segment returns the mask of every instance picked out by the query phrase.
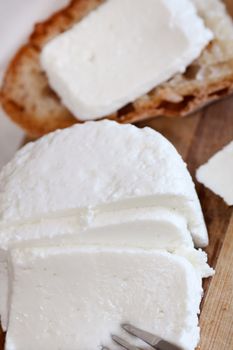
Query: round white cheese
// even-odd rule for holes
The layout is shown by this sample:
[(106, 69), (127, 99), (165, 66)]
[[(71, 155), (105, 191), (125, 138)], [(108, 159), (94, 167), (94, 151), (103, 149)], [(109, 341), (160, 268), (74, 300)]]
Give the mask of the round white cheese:
[(139, 129), (131, 125), (121, 125), (111, 121), (102, 121), (100, 122), (90, 122), (52, 133), (33, 143), (27, 145), (17, 153), (13, 160), (4, 168), (0, 175), (0, 226), (8, 226), (17, 223), (39, 220), (44, 217), (66, 215), (74, 210), (78, 216), (85, 209), (88, 213), (89, 220), (91, 220), (91, 211), (94, 209), (102, 212), (127, 208), (148, 207), (158, 206), (172, 209), (184, 215), (197, 246), (205, 246), (208, 242), (206, 229), (199, 201), (192, 180), (182, 159), (171, 143), (158, 133), (149, 128)]

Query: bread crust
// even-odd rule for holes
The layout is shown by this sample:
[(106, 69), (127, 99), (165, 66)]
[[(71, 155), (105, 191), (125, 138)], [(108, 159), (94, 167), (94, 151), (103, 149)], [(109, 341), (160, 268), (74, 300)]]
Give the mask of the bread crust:
[[(62, 104), (59, 98), (49, 85), (48, 80), (41, 67), (39, 59), (40, 53), (43, 47), (49, 40), (73, 26), (91, 11), (101, 4), (105, 0), (73, 0), (69, 6), (56, 13), (44, 22), (36, 24), (27, 44), (20, 48), (10, 63), (6, 72), (0, 94), (2, 106), (11, 119), (22, 127), (29, 135), (37, 137), (59, 128), (64, 128), (79, 122)], [(210, 65), (206, 64), (202, 57), (194, 62), (183, 75), (179, 74), (167, 82), (154, 89), (149, 93), (124, 107), (108, 117), (121, 123), (132, 123), (164, 115), (170, 117), (183, 117), (212, 102), (233, 92), (233, 51), (231, 60), (229, 56), (225, 62), (222, 58), (218, 61), (215, 56)], [(219, 44), (216, 40), (205, 49), (202, 55), (207, 53), (210, 55)], [(219, 74), (207, 73), (215, 70)]]

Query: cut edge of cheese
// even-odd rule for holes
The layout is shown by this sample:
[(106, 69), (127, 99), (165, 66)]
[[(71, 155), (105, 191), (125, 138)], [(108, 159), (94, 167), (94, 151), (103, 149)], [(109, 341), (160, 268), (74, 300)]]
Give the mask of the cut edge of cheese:
[(0, 306), (2, 327), (6, 332), (8, 325), (8, 316), (9, 304), (8, 285), (9, 277), (7, 265), (6, 261), (8, 256), (12, 250), (24, 250), (31, 249), (48, 250), (49, 248), (53, 249), (54, 245), (62, 249), (65, 247), (70, 247), (72, 241), (72, 245), (77, 246), (77, 245), (82, 249), (88, 249), (88, 247), (95, 247), (95, 249), (126, 250), (131, 250), (135, 249), (138, 250), (151, 251), (164, 252), (185, 258), (192, 264), (200, 278), (206, 278), (210, 277), (214, 275), (214, 271), (208, 264), (207, 258), (207, 254), (203, 251), (201, 249), (197, 250), (190, 246), (181, 246), (174, 250), (169, 252), (169, 251), (162, 248), (157, 248), (153, 246), (149, 247), (143, 247), (127, 245), (123, 246), (119, 245), (99, 245), (93, 244), (93, 240), (88, 242), (83, 243), (77, 242), (77, 240), (68, 240), (59, 241), (59, 239), (57, 239), (50, 241), (52, 240), (29, 241), (18, 243), (13, 244), (6, 255), (6, 259), (4, 263), (0, 263), (0, 276), (2, 283), (0, 287), (1, 295), (1, 301)]
[(6, 264), (6, 258), (7, 250), (15, 246), (22, 246), (36, 245), (43, 246), (52, 245), (54, 241), (60, 245), (70, 244), (70, 242), (81, 245), (92, 245), (133, 248), (154, 249), (164, 249), (172, 253), (182, 246), (193, 248), (193, 243), (185, 218), (174, 211), (162, 208), (138, 208), (136, 209), (127, 209), (119, 211), (103, 212), (93, 212), (92, 216), (92, 220), (82, 226), (79, 216), (73, 216), (61, 218), (53, 218), (34, 223), (11, 227), (1, 231), (0, 236), (1, 247), (0, 252), (0, 278), (1, 282), (0, 287), (0, 311), (2, 327), (6, 331), (8, 322), (7, 315), (7, 284), (8, 276)]
[[(110, 340), (110, 334), (119, 334), (119, 327), (121, 323), (129, 322), (178, 345), (187, 350), (193, 350), (199, 339), (198, 316), (202, 294), (201, 279), (199, 274), (190, 262), (185, 258), (168, 253), (156, 250), (99, 248), (95, 247), (67, 247), (37, 248), (13, 249), (10, 254), (11, 274), (10, 282), (11, 286), (11, 303), (9, 327), (6, 340), (6, 350), (28, 348), (36, 341), (43, 348), (49, 348), (57, 342), (63, 348), (75, 347), (86, 349), (100, 345), (108, 345)], [(26, 289), (30, 289), (30, 295), (25, 294)], [(80, 330), (81, 337), (76, 330)], [(85, 336), (91, 333), (92, 337)]]
[[(51, 240), (55, 237), (56, 241), (64, 242), (66, 239), (75, 241), (76, 243), (85, 244), (121, 246), (129, 246), (143, 248), (152, 248), (165, 249), (172, 252), (182, 245), (193, 247), (193, 243), (192, 238), (187, 226), (187, 222), (184, 216), (175, 210), (162, 207), (137, 207), (133, 209), (129, 208), (108, 211), (94, 210), (90, 210), (89, 215), (81, 215), (78, 213), (62, 217), (54, 216), (49, 217), (33, 222), (29, 222), (19, 225), (15, 225), (3, 228), (0, 232), (0, 242), (1, 246), (0, 251), (7, 250), (12, 244), (17, 243), (31, 241)], [(0, 262), (2, 255), (0, 253)]]

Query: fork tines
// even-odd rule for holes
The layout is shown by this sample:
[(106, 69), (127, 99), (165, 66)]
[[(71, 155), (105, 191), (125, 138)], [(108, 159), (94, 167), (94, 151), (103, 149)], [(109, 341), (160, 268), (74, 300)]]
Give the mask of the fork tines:
[[(156, 336), (152, 334), (142, 330), (129, 324), (123, 324), (122, 327), (125, 331), (134, 336), (140, 339), (153, 348), (159, 350), (181, 350), (180, 348), (172, 344), (167, 342)], [(139, 348), (133, 345), (132, 345), (122, 338), (115, 335), (112, 335), (112, 340), (119, 345), (124, 348), (128, 350), (140, 350)], [(107, 347), (103, 346), (101, 350), (111, 350)]]

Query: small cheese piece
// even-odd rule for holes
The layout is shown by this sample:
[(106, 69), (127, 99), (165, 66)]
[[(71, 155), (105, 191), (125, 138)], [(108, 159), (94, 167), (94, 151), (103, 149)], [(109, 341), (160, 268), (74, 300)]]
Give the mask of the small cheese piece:
[(71, 241), (75, 244), (87, 244), (103, 246), (128, 247), (129, 248), (136, 247), (150, 249), (164, 249), (170, 252), (173, 252), (181, 247), (193, 248), (193, 242), (184, 217), (173, 211), (161, 208), (152, 208), (142, 209), (138, 208), (114, 212), (94, 213), (90, 226), (86, 222), (83, 227), (79, 217), (75, 216), (60, 218), (51, 218), (39, 222), (28, 224), (12, 226), (0, 232), (1, 251), (0, 272), (0, 308), (1, 322), (3, 330), (7, 330), (8, 318), (8, 273), (5, 256), (8, 249), (16, 243), (21, 245), (36, 244), (52, 244), (54, 239), (61, 245)]
[(212, 158), (210, 158), (208, 162), (200, 167), (199, 168), (196, 173), (197, 180), (218, 195), (221, 196), (228, 205), (233, 205), (233, 141), (225, 147), (220, 151), (215, 154)]
[(47, 74), (51, 85), (61, 98), (63, 103), (69, 108), (76, 117), (82, 120), (95, 119), (111, 114), (125, 105), (148, 92), (153, 88), (172, 77), (175, 73), (183, 72), (190, 63), (199, 56), (203, 49), (213, 37), (212, 33), (205, 27), (202, 20), (196, 13), (194, 6), (190, 0), (149, 0), (145, 2), (140, 0), (108, 0), (72, 28), (49, 42), (42, 51), (41, 63)]
[(104, 212), (110, 210), (115, 211), (127, 208), (144, 208), (157, 206), (172, 209), (184, 216), (197, 246), (205, 246), (208, 242), (208, 237), (200, 205), (193, 182), (182, 159), (170, 142), (157, 132), (149, 128), (139, 129), (131, 125), (121, 125), (111, 121), (90, 122), (50, 134), (33, 143), (27, 145), (17, 153), (15, 157), (3, 170), (0, 175), (0, 231), (12, 224), (39, 220), (44, 217), (53, 216), (60, 217), (74, 212), (85, 220), (92, 220), (92, 209)]
[(80, 248), (76, 247), (51, 248), (27, 248), (13, 250), (11, 254), (11, 275), (10, 279), (11, 293), (11, 302), (9, 327), (6, 339), (6, 350), (27, 350), (36, 349), (50, 350), (65, 349), (73, 350), (80, 349), (86, 350), (99, 348), (103, 345), (111, 346), (111, 334), (120, 334), (120, 324), (127, 322), (146, 330), (180, 346), (185, 350), (194, 350), (199, 340), (198, 316), (199, 306), (202, 294), (201, 279), (199, 273), (187, 259), (163, 252), (138, 249), (120, 249), (85, 247)]

